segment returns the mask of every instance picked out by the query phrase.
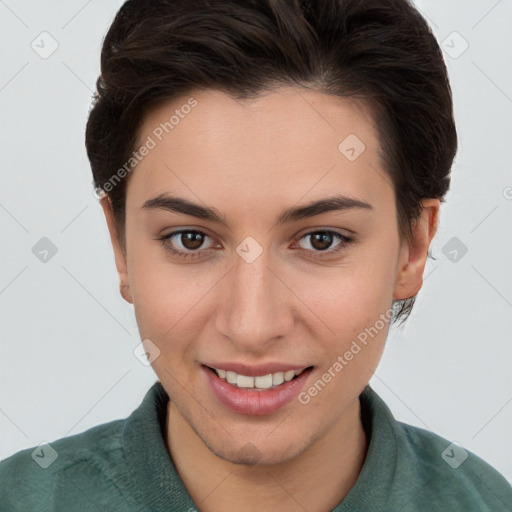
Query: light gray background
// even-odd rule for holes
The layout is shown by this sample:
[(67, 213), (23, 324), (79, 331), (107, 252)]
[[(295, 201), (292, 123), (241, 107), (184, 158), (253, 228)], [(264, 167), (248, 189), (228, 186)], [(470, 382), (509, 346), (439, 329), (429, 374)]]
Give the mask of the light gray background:
[[(132, 352), (140, 342), (132, 306), (121, 300), (108, 234), (99, 204), (92, 193), (91, 175), (84, 147), (84, 128), (99, 67), (101, 42), (121, 0), (28, 1), (0, 0), (0, 140), (2, 157), (0, 167), (0, 459), (22, 449), (84, 431), (93, 426), (131, 414), (156, 378), (151, 368), (143, 366)], [(422, 10), (443, 46), (453, 88), (460, 147), (453, 171), (452, 188), (442, 209), (441, 227), (432, 247), (436, 260), (429, 261), (424, 286), (404, 332), (391, 331), (382, 361), (371, 382), (400, 420), (431, 430), (481, 456), (512, 481), (512, 391), (511, 387), (512, 347), (512, 73), (512, 0), (417, 0), (416, 5)], [(42, 237), (48, 237), (59, 249), (56, 255), (43, 264), (31, 250)], [(60, 47), (45, 60), (30, 47), (33, 41), (42, 46), (40, 34), (46, 30)], [(469, 249), (453, 263), (442, 249), (455, 236)], [(470, 46), (459, 56), (465, 42)]]

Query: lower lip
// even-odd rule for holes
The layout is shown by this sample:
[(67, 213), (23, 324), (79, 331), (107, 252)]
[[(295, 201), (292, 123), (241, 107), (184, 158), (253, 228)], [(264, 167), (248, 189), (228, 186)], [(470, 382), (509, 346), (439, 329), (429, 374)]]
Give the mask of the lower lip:
[(311, 371), (311, 368), (303, 371), (299, 376), (272, 389), (262, 390), (238, 388), (222, 379), (213, 371), (203, 366), (202, 368), (206, 375), (210, 386), (213, 392), (222, 404), (231, 410), (238, 413), (247, 415), (258, 416), (270, 414), (280, 409), (293, 400), (299, 393)]

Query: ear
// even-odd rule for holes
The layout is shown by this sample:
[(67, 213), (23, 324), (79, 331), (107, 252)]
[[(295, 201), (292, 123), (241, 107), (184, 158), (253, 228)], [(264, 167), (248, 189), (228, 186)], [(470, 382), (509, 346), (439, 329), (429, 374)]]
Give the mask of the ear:
[(129, 284), (125, 251), (123, 249), (120, 242), (112, 208), (108, 195), (104, 195), (100, 200), (100, 201), (106, 220), (114, 253), (115, 262), (120, 282), (120, 292), (123, 298), (128, 302), (133, 304), (133, 300), (131, 294)]
[(428, 254), (428, 250), (431, 242), (437, 230), (440, 206), (440, 201), (437, 199), (426, 199), (422, 201), (422, 209), (420, 217), (412, 226), (412, 238), (410, 243), (404, 243), (400, 252), (394, 291), (393, 299), (398, 300), (403, 300), (415, 296), (421, 288), (423, 284), (423, 274)]

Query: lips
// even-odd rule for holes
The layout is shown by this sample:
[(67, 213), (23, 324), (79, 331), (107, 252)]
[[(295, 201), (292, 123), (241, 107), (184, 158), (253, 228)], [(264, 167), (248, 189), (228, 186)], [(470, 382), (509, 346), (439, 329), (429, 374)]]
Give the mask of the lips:
[[(250, 367), (236, 364), (222, 364), (216, 363), (216, 366), (203, 365), (202, 367), (211, 391), (220, 403), (232, 411), (241, 414), (255, 416), (267, 415), (277, 411), (292, 401), (299, 394), (314, 367), (306, 367), (274, 364)], [(241, 373), (235, 372), (234, 368), (238, 369)], [(271, 378), (273, 384), (269, 386)]]

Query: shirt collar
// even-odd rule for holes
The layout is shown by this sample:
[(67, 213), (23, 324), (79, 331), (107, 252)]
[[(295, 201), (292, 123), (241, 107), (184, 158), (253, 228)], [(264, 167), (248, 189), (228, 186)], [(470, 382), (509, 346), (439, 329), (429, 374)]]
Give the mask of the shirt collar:
[[(165, 429), (169, 397), (159, 380), (150, 387), (140, 406), (127, 418), (122, 434), (123, 454), (132, 474), (134, 487), (133, 491), (139, 500), (153, 512), (195, 509), (197, 505), (192, 501), (177, 472), (166, 446), (166, 434)], [(367, 437), (369, 446), (363, 467), (355, 484), (341, 504), (336, 507), (332, 512), (376, 512), (382, 510), (381, 506), (388, 502), (398, 468), (397, 435), (397, 423), (388, 407), (368, 384), (360, 395), (361, 409), (361, 418)]]
[(127, 419), (122, 434), (123, 452), (126, 462), (130, 466), (133, 478), (134, 492), (140, 502), (152, 512), (167, 512), (171, 510), (195, 510), (196, 506), (190, 497), (179, 477), (166, 445), (165, 425), (167, 414), (168, 394), (158, 380), (151, 387), (145, 396), (141, 404)]
[(398, 471), (399, 461), (396, 436), (397, 432), (397, 423), (388, 407), (372, 388), (369, 383), (364, 389), (360, 396), (362, 422), (368, 439), (368, 451), (360, 473), (355, 484), (341, 503), (332, 512), (380, 512), (385, 508), (385, 504), (389, 503), (392, 490), (396, 484), (395, 476)]

